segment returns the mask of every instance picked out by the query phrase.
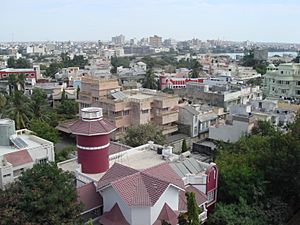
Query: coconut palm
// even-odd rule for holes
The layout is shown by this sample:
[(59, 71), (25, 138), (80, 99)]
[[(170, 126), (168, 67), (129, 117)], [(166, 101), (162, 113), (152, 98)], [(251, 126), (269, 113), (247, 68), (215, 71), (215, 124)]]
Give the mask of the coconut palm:
[(5, 104), (6, 106), (7, 101), (6, 96), (5, 98), (4, 94), (0, 93), (0, 119), (2, 114), (2, 113), (4, 110)]
[(10, 74), (12, 75), (9, 75), (8, 79), (9, 93), (11, 96), (13, 92), (13, 91), (18, 90), (17, 77), (18, 76), (14, 74)]
[(145, 77), (143, 85), (144, 88), (153, 89), (157, 89), (157, 82), (154, 74), (152, 69), (150, 68), (147, 72), (145, 76)]
[(20, 88), (20, 90), (24, 91), (25, 90), (25, 86), (26, 76), (25, 74), (19, 74), (17, 77), (17, 84)]
[(31, 97), (30, 106), (31, 112), (32, 112), (35, 119), (39, 119), (44, 121), (49, 119), (47, 116), (48, 107), (47, 96), (47, 95), (44, 90), (43, 90), (39, 88), (34, 88)]
[(15, 121), (16, 127), (17, 129), (21, 129), (27, 127), (29, 120), (30, 111), (28, 105), (29, 99), (25, 96), (23, 92), (17, 90), (10, 96), (9, 101), (8, 107), (5, 111), (4, 109), (4, 114)]

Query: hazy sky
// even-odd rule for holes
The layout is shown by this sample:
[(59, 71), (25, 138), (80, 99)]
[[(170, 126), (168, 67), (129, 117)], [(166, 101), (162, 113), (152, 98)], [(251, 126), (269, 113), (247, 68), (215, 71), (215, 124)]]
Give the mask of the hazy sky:
[(127, 39), (134, 37), (141, 38), (156, 34), (166, 38), (170, 37), (179, 40), (190, 39), (194, 37), (205, 40), (210, 39), (236, 40), (241, 41), (245, 40), (258, 41), (291, 42), (300, 43), (300, 0), (171, 0), (0, 0), (1, 15), (0, 26), (0, 41), (35, 41), (40, 40), (44, 41), (59, 40), (110, 40), (111, 36), (123, 33)]

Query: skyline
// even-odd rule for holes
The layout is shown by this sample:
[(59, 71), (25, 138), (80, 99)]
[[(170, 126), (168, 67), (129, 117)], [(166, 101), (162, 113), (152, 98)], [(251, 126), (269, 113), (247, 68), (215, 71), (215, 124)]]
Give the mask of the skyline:
[(156, 34), (165, 38), (171, 38), (179, 40), (198, 38), (202, 40), (215, 39), (238, 41), (269, 42), (300, 43), (300, 31), (297, 27), (297, 20), (300, 14), (300, 3), (296, 0), (279, 0), (275, 1), (265, 0), (244, 1), (232, 0), (154, 0), (141, 2), (137, 0), (87, 0), (83, 1), (75, 0), (13, 0), (9, 1), (1, 0), (5, 10), (1, 13), (3, 18), (7, 18), (2, 26), (2, 31), (0, 35), (0, 42), (19, 41), (85, 41), (110, 40), (112, 36), (121, 34), (125, 35), (126, 39), (148, 37)]

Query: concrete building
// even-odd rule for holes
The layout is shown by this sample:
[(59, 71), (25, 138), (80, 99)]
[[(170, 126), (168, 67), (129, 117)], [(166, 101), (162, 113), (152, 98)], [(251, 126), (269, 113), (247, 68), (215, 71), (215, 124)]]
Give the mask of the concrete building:
[(81, 88), (78, 101), (80, 105), (80, 108), (83, 108), (92, 106), (97, 105), (100, 99), (100, 98), (105, 97), (111, 92), (109, 91), (118, 90), (120, 89), (120, 87), (117, 79), (107, 78), (101, 78), (90, 76), (85, 76), (81, 78)]
[(123, 45), (125, 42), (125, 36), (121, 34), (121, 35), (113, 37), (112, 38), (112, 43), (116, 44), (117, 45)]
[[(104, 137), (114, 129), (112, 125), (101, 118), (101, 108), (88, 108), (83, 111), (82, 118), (71, 128), (77, 136), (78, 155), (81, 155), (80, 151), (85, 151), (85, 157), (76, 158), (59, 163), (58, 167), (66, 171), (74, 172), (77, 180), (78, 188), (78, 200), (84, 204), (84, 210), (82, 215), (85, 220), (92, 218), (99, 221), (104, 225), (120, 224), (141, 225), (155, 225), (160, 224), (164, 220), (173, 225), (178, 223), (177, 217), (180, 212), (186, 212), (187, 206), (185, 192), (195, 192), (197, 204), (202, 208), (202, 212), (199, 216), (200, 221), (204, 222), (207, 218), (207, 214), (213, 210), (216, 204), (218, 183), (218, 167), (213, 163), (205, 163), (198, 161), (193, 158), (186, 158), (172, 153), (172, 147), (165, 147), (155, 144), (151, 141), (147, 144), (134, 148), (121, 150), (114, 153), (110, 154), (111, 143)], [(94, 160), (96, 154), (102, 165), (98, 163), (90, 164), (91, 160)], [(90, 112), (88, 117), (85, 112)], [(108, 156), (106, 150), (110, 151)]]
[(260, 90), (259, 86), (254, 87), (234, 85), (211, 86), (203, 84), (189, 82), (191, 83), (187, 83), (186, 89), (185, 96), (186, 97), (192, 100), (196, 103), (198, 102), (207, 104), (213, 106), (224, 108), (224, 111), (228, 111), (231, 105), (241, 104), (245, 104), (252, 100), (262, 100), (262, 94)]
[[(221, 108), (213, 108), (208, 106), (195, 104), (193, 105), (186, 105), (179, 108), (179, 121), (178, 121), (181, 126), (186, 128), (187, 133), (190, 137), (194, 137), (201, 136), (204, 138), (206, 137), (209, 130), (209, 127), (213, 126), (217, 126), (219, 123), (219, 119), (223, 117), (224, 116), (223, 109)], [(182, 131), (185, 130), (183, 127)]]
[(224, 125), (220, 125), (213, 127), (209, 127), (209, 139), (226, 142), (235, 142), (239, 140), (242, 136), (250, 134), (256, 120), (252, 115), (242, 115), (234, 114), (236, 115), (232, 115), (232, 119), (225, 124)]
[(153, 35), (155, 36), (149, 38), (149, 42), (150, 46), (155, 47), (161, 47), (162, 45), (162, 37), (160, 37), (156, 35)]
[(264, 86), (263, 90), (265, 95), (268, 97), (274, 97), (281, 98), (279, 97), (290, 98), (300, 98), (300, 63), (284, 63), (286, 64), (281, 64), (277, 67), (272, 64), (270, 64), (267, 68), (267, 72), (264, 76)]
[(4, 189), (6, 185), (12, 182), (20, 176), (21, 176), (22, 172), (33, 167), (34, 164), (41, 163), (53, 162), (55, 156), (54, 151), (54, 147), (53, 143), (38, 137), (32, 134), (32, 132), (26, 129), (20, 130), (15, 131), (15, 121), (8, 119), (0, 119), (0, 188)]
[(123, 136), (128, 128), (128, 127), (136, 125), (145, 124), (151, 122), (155, 124), (162, 129), (163, 134), (170, 134), (175, 132), (179, 129), (175, 123), (178, 121), (178, 111), (176, 108), (178, 104), (178, 97), (153, 90), (145, 89), (134, 89), (132, 90), (126, 90), (122, 92), (118, 91), (112, 92), (106, 97), (99, 99), (99, 101), (96, 105), (103, 108), (104, 115), (117, 126), (117, 131), (113, 134), (112, 138), (117, 140)]
[(116, 79), (97, 79), (89, 77), (83, 77), (81, 83), (81, 89), (78, 101), (80, 104), (80, 108), (91, 107), (99, 107), (103, 108), (103, 114), (117, 127), (117, 131), (113, 134), (112, 138), (117, 140), (123, 136), (128, 128), (129, 127), (134, 125), (145, 124), (151, 122), (157, 125), (162, 129), (164, 134), (170, 134), (178, 130), (178, 126), (174, 123), (178, 121), (178, 110), (176, 110), (178, 103), (178, 97), (169, 95), (164, 93), (153, 90), (143, 89), (126, 90), (121, 92)]

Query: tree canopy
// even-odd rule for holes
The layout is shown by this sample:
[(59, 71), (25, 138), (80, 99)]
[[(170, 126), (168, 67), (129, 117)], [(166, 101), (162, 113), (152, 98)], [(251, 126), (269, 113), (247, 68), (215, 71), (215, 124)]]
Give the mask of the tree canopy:
[(161, 130), (155, 125), (150, 123), (146, 124), (143, 124), (135, 126), (129, 127), (124, 138), (125, 145), (126, 144), (130, 146), (135, 147), (145, 144), (149, 141), (154, 141), (154, 143), (163, 145), (166, 141), (166, 139), (165, 135), (163, 135)]
[(19, 180), (12, 184), (11, 187), (4, 191), (0, 191), (0, 219), (1, 217), (0, 224), (4, 225), (9, 224), (22, 225), (26, 224), (34, 225), (47, 224), (51, 225), (60, 224), (77, 224), (80, 220), (80, 216), (81, 206), (78, 204), (76, 191), (74, 183), (74, 177), (69, 173), (64, 172), (54, 164), (36, 164), (33, 168), (25, 171), (19, 178)]
[(16, 60), (15, 59), (14, 57), (10, 57), (7, 61), (7, 64), (8, 68), (31, 68), (31, 64), (28, 60), (24, 58), (20, 58)]
[(29, 129), (35, 133), (38, 136), (49, 141), (53, 142), (54, 144), (58, 142), (59, 138), (59, 135), (57, 130), (49, 125), (47, 122), (35, 119), (31, 121), (29, 125)]
[[(266, 122), (258, 122), (258, 128), (254, 129), (252, 135), (243, 137), (236, 143), (221, 143), (218, 147), (218, 152), (215, 160), (220, 170), (219, 183), (219, 204), (213, 216), (209, 220), (209, 225), (230, 224), (236, 225), (240, 224), (285, 224), (291, 212), (299, 211), (300, 205), (300, 146), (300, 116), (299, 112), (296, 121), (292, 124), (287, 132), (283, 132)], [(241, 212), (239, 209), (246, 210)], [(242, 223), (240, 221), (246, 221)]]

